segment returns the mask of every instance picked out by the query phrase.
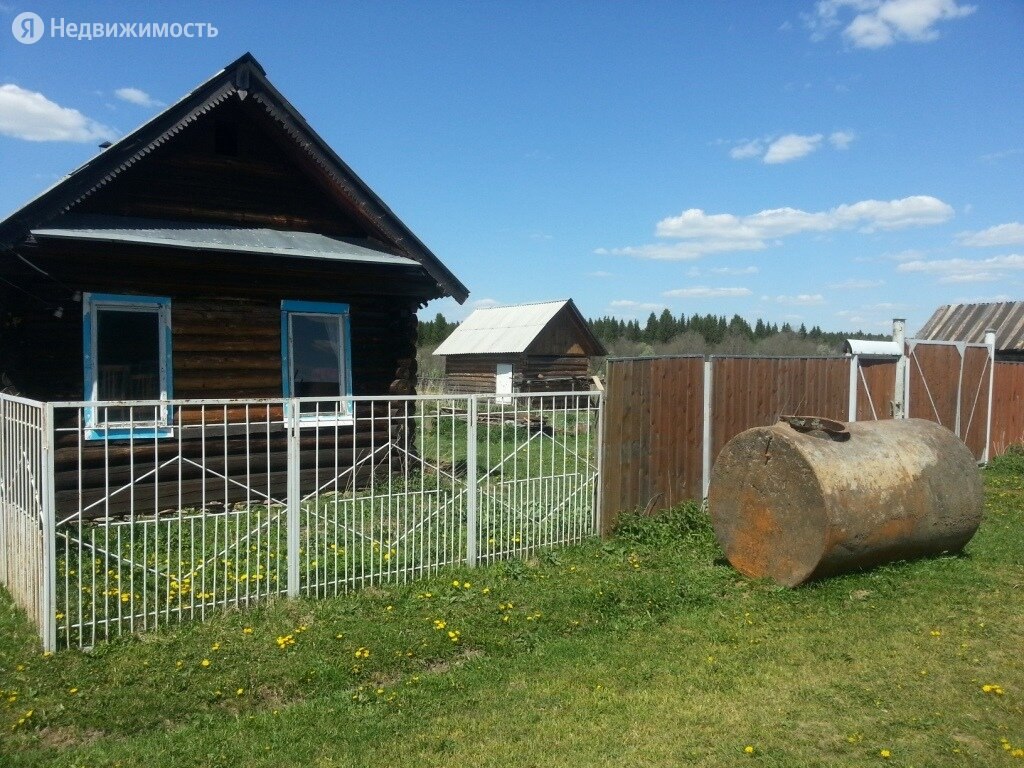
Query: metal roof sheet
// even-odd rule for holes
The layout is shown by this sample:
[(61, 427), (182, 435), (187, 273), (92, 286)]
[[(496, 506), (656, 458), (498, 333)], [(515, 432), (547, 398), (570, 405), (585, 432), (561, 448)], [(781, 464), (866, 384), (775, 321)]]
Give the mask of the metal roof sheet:
[(470, 292), (437, 257), (354, 172), (312, 128), (295, 108), (268, 79), (263, 68), (250, 53), (246, 53), (135, 130), (123, 137), (30, 201), (0, 221), (0, 246), (16, 246), (33, 227), (46, 225), (107, 184), (162, 145), (172, 140), (189, 126), (231, 98), (250, 99), (261, 106), (318, 168), (317, 175), (323, 172), (329, 181), (325, 192), (344, 206), (352, 205), (362, 215), (372, 231), (420, 264), (436, 280), (439, 287), (461, 304)]
[(30, 231), (36, 237), (115, 242), (209, 251), (255, 253), (300, 258), (309, 258), (403, 266), (421, 266), (413, 259), (380, 251), (345, 240), (314, 233), (288, 231), (191, 222), (178, 222), (113, 216), (69, 214), (59, 220), (59, 226), (38, 228)]
[(524, 352), (562, 308), (569, 304), (570, 299), (556, 301), (478, 309), (468, 316), (435, 351), (434, 355), (516, 353)]
[(1007, 350), (1024, 351), (1024, 301), (1008, 302), (942, 305), (930, 318), (914, 338), (930, 340), (951, 340), (972, 343), (983, 343), (985, 331), (992, 328), (996, 332), (996, 350)]
[(900, 357), (902, 353), (900, 346), (897, 342), (893, 341), (850, 339), (845, 340), (845, 351), (851, 354), (863, 357)]

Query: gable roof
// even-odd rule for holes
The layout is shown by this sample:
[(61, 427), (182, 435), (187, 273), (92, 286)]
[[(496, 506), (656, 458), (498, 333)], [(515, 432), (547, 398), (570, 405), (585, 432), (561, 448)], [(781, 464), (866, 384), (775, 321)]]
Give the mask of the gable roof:
[(581, 342), (591, 355), (605, 355), (605, 351), (570, 298), (556, 301), (476, 309), (437, 347), (433, 355), (524, 353), (562, 310), (569, 311), (581, 330)]
[(0, 222), (0, 245), (10, 248), (30, 236), (31, 231), (56, 223), (52, 219), (65, 213), (182, 131), (192, 123), (230, 98), (250, 99), (263, 108), (328, 179), (329, 193), (361, 220), (368, 230), (423, 267), (443, 291), (461, 303), (468, 297), (468, 290), (440, 260), (404, 224), (394, 213), (352, 170), (307, 123), (294, 107), (269, 81), (263, 68), (250, 53), (246, 53), (149, 121), (125, 136)]
[(983, 343), (986, 330), (993, 329), (996, 334), (996, 349), (1024, 351), (1024, 301), (1008, 302), (944, 305), (938, 308), (915, 337), (930, 340), (951, 340), (972, 343)]

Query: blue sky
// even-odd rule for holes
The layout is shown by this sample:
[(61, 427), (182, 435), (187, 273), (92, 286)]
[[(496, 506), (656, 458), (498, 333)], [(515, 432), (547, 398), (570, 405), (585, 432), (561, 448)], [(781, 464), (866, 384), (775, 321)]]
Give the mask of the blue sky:
[[(829, 0), (821, 2), (606, 2), (70, 3), (0, 0), (0, 212), (12, 211), (97, 152), (97, 143), (130, 131), (247, 50), (310, 123), (472, 291), (465, 305), (436, 301), (421, 314), (460, 318), (477, 306), (573, 297), (586, 315), (645, 319), (651, 311), (715, 313), (842, 330), (885, 331), (898, 316), (915, 332), (939, 304), (1024, 298), (1024, 4), (1017, 0)], [(72, 22), (209, 22), (219, 30), (215, 38), (76, 40), (46, 35), (33, 45), (16, 42), (10, 25), (24, 11)]]

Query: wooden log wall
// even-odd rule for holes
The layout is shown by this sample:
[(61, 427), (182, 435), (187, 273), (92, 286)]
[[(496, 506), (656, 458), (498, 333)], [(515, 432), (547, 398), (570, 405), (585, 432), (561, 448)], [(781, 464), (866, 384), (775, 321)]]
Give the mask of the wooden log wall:
[(589, 389), (589, 357), (562, 355), (527, 355), (450, 355), (445, 358), (446, 387), (452, 392), (458, 394), (490, 394), (495, 392), (497, 364), (513, 364), (513, 387), (515, 392), (544, 392)]
[[(171, 300), (173, 385), (175, 398), (281, 398), (281, 299), (342, 302), (350, 305), (353, 388), (355, 395), (414, 394), (416, 377), (416, 313), (426, 281), (417, 270), (352, 264), (312, 264), (307, 260), (281, 260), (248, 255), (215, 255), (165, 249), (134, 250), (125, 246), (46, 243), (28, 250), (31, 261), (49, 274), (49, 278), (23, 264), (4, 260), (2, 275), (19, 288), (0, 283), (0, 381), (6, 389), (43, 401), (76, 401), (84, 398), (82, 304), (74, 302), (72, 291), (168, 296)], [(81, 481), (86, 505), (102, 493), (100, 472), (78, 473), (78, 452), (85, 467), (90, 469), (116, 446), (115, 457), (126, 450), (115, 442), (89, 441), (78, 447), (63, 445), (55, 479), (60, 503), (78, 509), (77, 490)], [(135, 503), (175, 498), (177, 478), (165, 471), (149, 489), (137, 486)], [(187, 475), (183, 499), (213, 501), (217, 484)], [(272, 465), (268, 481), (274, 494), (284, 494), (284, 477), (275, 468), (284, 458), (283, 430), (280, 439), (270, 450)], [(204, 440), (195, 434), (182, 452), (192, 458), (203, 454)], [(112, 514), (123, 512), (132, 505), (129, 493), (122, 493), (108, 511)], [(206, 456), (225, 450), (214, 432), (206, 437)], [(66, 411), (57, 428), (73, 427), (74, 414)], [(146, 462), (146, 446), (140, 441), (134, 445), (140, 462)], [(125, 470), (111, 464), (109, 468), (116, 483)], [(348, 448), (339, 448), (342, 462), (351, 460)], [(235, 499), (235, 487), (229, 484), (227, 498)], [(61, 317), (54, 316), (56, 306), (63, 308)]]

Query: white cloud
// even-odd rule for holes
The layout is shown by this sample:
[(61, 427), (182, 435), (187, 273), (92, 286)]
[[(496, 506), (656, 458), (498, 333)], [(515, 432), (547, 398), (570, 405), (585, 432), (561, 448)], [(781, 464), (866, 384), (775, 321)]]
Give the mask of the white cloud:
[(499, 301), (491, 298), (484, 298), (472, 302), (471, 305), (473, 309), (483, 309), (496, 307), (501, 305)]
[(75, 109), (62, 107), (46, 98), (43, 94), (27, 90), (13, 84), (0, 85), (0, 134), (29, 141), (49, 141), (92, 142), (116, 139), (116, 131), (85, 116)]
[(1024, 224), (1013, 222), (994, 226), (977, 232), (965, 232), (957, 235), (957, 240), (959, 244), (967, 246), (976, 247), (1006, 246), (1024, 244)]
[(732, 148), (729, 153), (733, 159), (745, 159), (753, 157), (759, 157), (764, 151), (764, 142), (760, 139), (755, 139), (750, 141), (740, 144)]
[(660, 310), (665, 308), (665, 304), (639, 302), (631, 300), (614, 300), (610, 302), (610, 307), (620, 309), (654, 311)]
[(880, 287), (885, 284), (883, 280), (862, 279), (849, 279), (841, 282), (831, 284), (827, 287), (834, 290), (862, 290)]
[(891, 45), (898, 41), (925, 42), (935, 40), (938, 36), (936, 25), (940, 22), (966, 17), (976, 11), (976, 6), (960, 4), (955, 0), (820, 0), (815, 7), (815, 12), (805, 18), (814, 40), (824, 39), (833, 29), (846, 24), (842, 34), (854, 47), (875, 49)]
[(145, 92), (140, 89), (129, 87), (116, 89), (115, 94), (119, 99), (143, 107), (154, 107), (163, 106), (163, 103), (155, 99)]
[(986, 154), (980, 157), (981, 160), (987, 162), (994, 162), (1018, 155), (1024, 154), (1024, 149), (1018, 148), (1014, 148)]
[(846, 150), (849, 146), (856, 138), (856, 134), (851, 131), (835, 131), (829, 135), (828, 140), (833, 147), (839, 150)]
[(939, 283), (963, 283), (994, 282), (1000, 280), (1003, 276), (993, 272), (977, 272), (973, 273), (953, 274), (944, 276), (939, 279)]
[(587, 273), (587, 276), (597, 278), (610, 278), (615, 276), (614, 274), (606, 271), (595, 271)]
[(782, 304), (798, 306), (806, 306), (819, 305), (826, 302), (822, 294), (800, 294), (798, 295), (780, 295), (773, 297), (761, 297), (765, 300), (773, 301)]
[(755, 274), (760, 271), (758, 267), (754, 266), (748, 266), (746, 267), (738, 268), (730, 267), (720, 267), (711, 269), (710, 271), (715, 274), (728, 275), (742, 275)]
[(763, 158), (764, 164), (778, 164), (792, 161), (807, 156), (818, 149), (823, 137), (821, 133), (812, 135), (787, 134), (773, 141), (768, 147)]
[(1024, 254), (1008, 254), (977, 260), (959, 258), (936, 260), (919, 260), (901, 263), (897, 268), (899, 272), (931, 275), (937, 277), (939, 283), (961, 283), (992, 282), (998, 279), (1005, 279), (1009, 274), (1024, 271)]
[(741, 287), (733, 287), (715, 288), (703, 286), (670, 290), (663, 293), (665, 297), (681, 298), (709, 298), (740, 297), (752, 295), (749, 289)]
[[(743, 141), (733, 146), (729, 151), (730, 158), (739, 160), (759, 158), (766, 164), (781, 164), (802, 158), (816, 151), (822, 146), (824, 135), (820, 133), (809, 135), (790, 133), (780, 137), (771, 135)], [(837, 150), (846, 150), (856, 137), (855, 133), (849, 130), (833, 131), (828, 137), (828, 143)], [(727, 143), (721, 139), (718, 143)]]
[(708, 214), (701, 209), (689, 209), (676, 216), (663, 219), (656, 224), (656, 236), (683, 241), (675, 243), (659, 243), (610, 249), (600, 248), (594, 252), (600, 255), (620, 255), (659, 260), (694, 260), (711, 253), (763, 250), (780, 238), (802, 233), (854, 229), (868, 233), (880, 230), (890, 230), (943, 223), (954, 215), (952, 207), (937, 198), (929, 196), (913, 196), (891, 201), (866, 200), (838, 206), (827, 211), (809, 212), (792, 208), (767, 209), (751, 215)]

